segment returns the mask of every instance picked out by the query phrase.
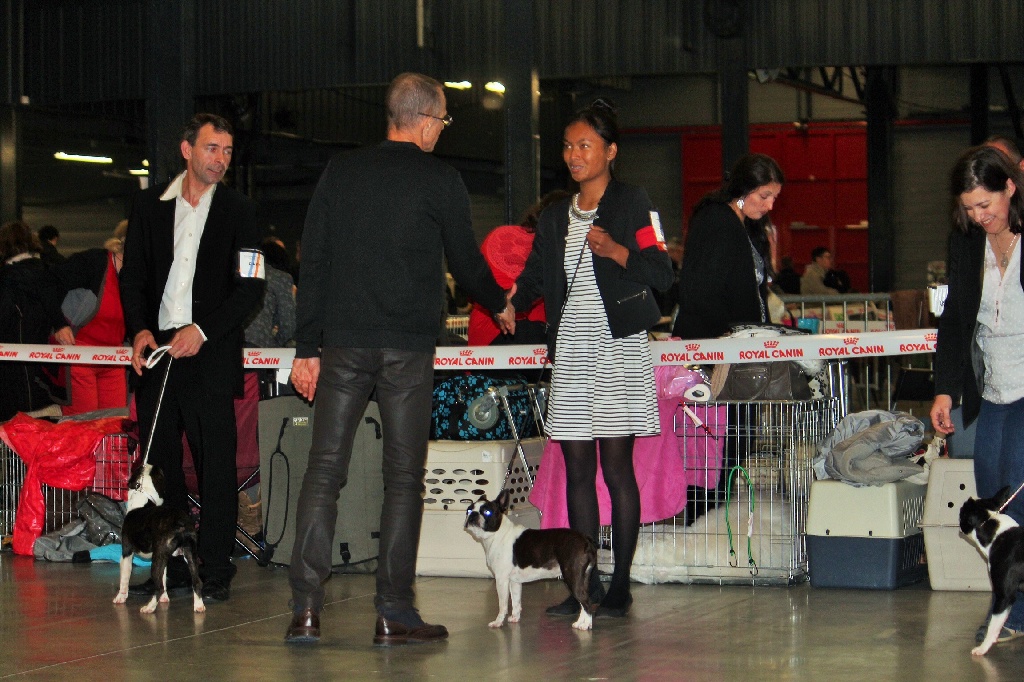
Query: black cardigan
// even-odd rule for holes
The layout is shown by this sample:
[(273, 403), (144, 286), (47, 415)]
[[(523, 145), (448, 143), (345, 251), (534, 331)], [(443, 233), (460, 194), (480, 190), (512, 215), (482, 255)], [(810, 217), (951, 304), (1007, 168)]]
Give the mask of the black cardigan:
[(767, 294), (766, 285), (758, 286), (754, 272), (754, 261), (746, 227), (727, 203), (707, 203), (695, 212), (691, 220), (684, 249), (679, 286), (679, 310), (672, 334), (683, 339), (717, 338), (734, 325), (763, 322), (762, 305)]
[[(947, 271), (949, 289), (943, 313), (938, 322), (938, 336), (936, 352), (935, 379), (936, 395), (945, 394), (952, 396), (954, 404), (962, 403), (964, 424), (969, 425), (976, 417), (980, 408), (984, 376), (984, 365), (981, 352), (975, 341), (978, 315), (982, 293), (986, 234), (980, 229), (974, 228), (967, 235), (955, 229), (950, 237)], [(1024, 287), (1024, 267), (1021, 271), (1021, 286)]]
[[(660, 318), (660, 311), (651, 289), (666, 290), (673, 284), (674, 274), (661, 234), (657, 243), (649, 243), (652, 225), (652, 207), (646, 192), (641, 188), (611, 180), (600, 201), (593, 224), (605, 229), (616, 242), (630, 250), (625, 269), (611, 259), (591, 254), (597, 284), (602, 297), (612, 337), (623, 338), (651, 328)], [(565, 243), (568, 232), (570, 197), (550, 205), (540, 216), (530, 256), (517, 281), (517, 292), (512, 301), (517, 310), (526, 310), (543, 295), (546, 313), (549, 351), (553, 350), (568, 284), (564, 266)], [(638, 241), (638, 232), (646, 243), (643, 249)]]

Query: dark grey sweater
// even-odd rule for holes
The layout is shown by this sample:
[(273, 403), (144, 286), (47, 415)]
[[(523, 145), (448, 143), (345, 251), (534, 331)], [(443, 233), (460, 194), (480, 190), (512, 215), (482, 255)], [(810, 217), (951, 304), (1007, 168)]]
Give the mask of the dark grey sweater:
[(471, 297), (492, 310), (501, 310), (505, 304), (503, 290), (497, 285), (480, 252), (472, 230), (468, 192), (457, 171), (411, 143), (385, 141), (378, 145), (340, 154), (332, 159), (321, 177), (308, 210), (302, 238), (301, 278), (297, 297), (297, 358), (316, 357), (321, 346), (384, 348), (432, 352), (440, 329), (444, 280), (443, 257), (447, 256), (450, 272)]

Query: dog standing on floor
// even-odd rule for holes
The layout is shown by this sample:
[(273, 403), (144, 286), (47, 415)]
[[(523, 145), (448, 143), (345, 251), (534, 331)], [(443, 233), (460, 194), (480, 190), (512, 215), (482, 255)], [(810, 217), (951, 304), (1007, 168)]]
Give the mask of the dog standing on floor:
[(202, 582), (199, 576), (195, 556), (197, 552), (197, 536), (192, 521), (184, 511), (163, 506), (164, 478), (159, 468), (145, 463), (135, 471), (130, 479), (126, 513), (122, 527), (122, 552), (119, 590), (113, 601), (118, 604), (126, 603), (132, 567), (132, 558), (135, 553), (152, 558), (152, 579), (156, 588), (150, 601), (139, 610), (143, 613), (154, 613), (158, 602), (167, 603), (169, 599), (166, 588), (166, 574), (168, 562), (173, 555), (182, 555), (189, 569), (192, 583), (194, 613), (205, 613), (205, 606), (201, 596)]
[(972, 655), (984, 656), (996, 641), (1008, 617), (1011, 608), (1016, 600), (1018, 590), (1024, 589), (1024, 531), (1012, 517), (998, 512), (1009, 498), (1009, 487), (1005, 487), (993, 497), (986, 499), (969, 498), (960, 509), (960, 528), (962, 533), (975, 544), (987, 561), (992, 586), (993, 602), (992, 613), (984, 640), (972, 650)]
[(597, 552), (594, 543), (581, 533), (568, 529), (530, 529), (515, 523), (506, 515), (510, 498), (509, 491), (503, 490), (494, 501), (488, 501), (484, 495), (468, 507), (464, 529), (484, 546), (486, 564), (495, 578), (499, 604), (498, 617), (488, 625), (494, 629), (502, 626), (508, 613), (508, 603), (511, 598), (512, 608), (507, 621), (514, 623), (520, 621), (522, 584), (540, 579), (562, 577), (571, 593), (582, 605), (579, 617), (571, 627), (581, 630), (592, 630), (592, 616), (599, 606), (590, 602), (588, 590), (591, 573), (597, 569)]

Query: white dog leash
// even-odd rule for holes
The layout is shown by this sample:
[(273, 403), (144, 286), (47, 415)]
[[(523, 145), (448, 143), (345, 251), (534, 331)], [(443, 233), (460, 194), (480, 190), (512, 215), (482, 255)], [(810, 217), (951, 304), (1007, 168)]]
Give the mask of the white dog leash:
[[(142, 462), (143, 467), (148, 463), (148, 457), (153, 438), (156, 423), (160, 410), (173, 357), (168, 355), (168, 361), (153, 417)], [(146, 361), (145, 365), (147, 369), (153, 369), (172, 346), (166, 345), (158, 348), (154, 350)]]
[(998, 513), (1002, 513), (1004, 510), (1021, 491), (1024, 490), (1024, 482), (1007, 500), (998, 510)]

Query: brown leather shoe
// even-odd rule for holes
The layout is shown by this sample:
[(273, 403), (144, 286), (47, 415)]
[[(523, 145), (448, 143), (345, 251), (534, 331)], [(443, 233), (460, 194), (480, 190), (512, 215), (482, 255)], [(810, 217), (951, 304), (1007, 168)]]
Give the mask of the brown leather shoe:
[(379, 616), (376, 622), (376, 630), (373, 644), (380, 646), (388, 646), (439, 641), (448, 638), (448, 630), (442, 625), (436, 625), (424, 623), (416, 616), (419, 623), (411, 626), (383, 616)]
[(291, 643), (314, 643), (319, 641), (320, 637), (320, 625), (319, 616), (312, 608), (308, 608), (294, 615), (285, 636), (285, 641)]

